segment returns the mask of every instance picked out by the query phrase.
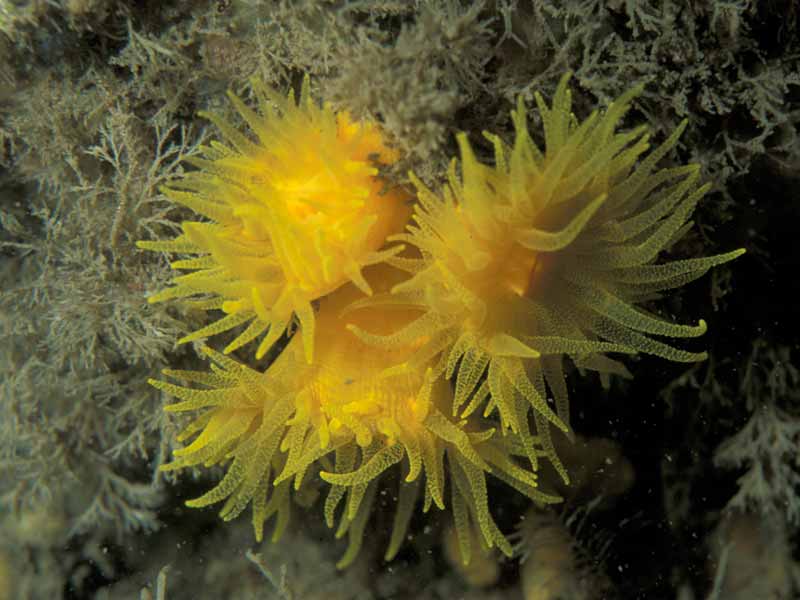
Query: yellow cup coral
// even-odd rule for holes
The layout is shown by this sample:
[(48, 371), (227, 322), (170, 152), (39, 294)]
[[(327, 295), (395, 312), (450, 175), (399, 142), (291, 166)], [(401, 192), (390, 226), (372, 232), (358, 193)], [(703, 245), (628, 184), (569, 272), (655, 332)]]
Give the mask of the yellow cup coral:
[(231, 461), (226, 476), (214, 489), (188, 505), (203, 506), (227, 499), (221, 513), (226, 520), (237, 516), (252, 501), (255, 532), (259, 540), (265, 518), (278, 514), (277, 536), (284, 526), (288, 508), (288, 482), (293, 480), (295, 489), (317, 476), (331, 485), (323, 510), (327, 524), (334, 526), (336, 509), (342, 505), (336, 537), (348, 535), (349, 546), (339, 566), (348, 565), (358, 554), (381, 474), (400, 464), (404, 477), (400, 484), (397, 510), (386, 559), (392, 559), (400, 546), (421, 493), (426, 511), (432, 504), (445, 508), (445, 481), (449, 479), (452, 510), (465, 562), (470, 560), (470, 539), (474, 530), (488, 547), (497, 547), (510, 556), (511, 546), (490, 515), (485, 475), (489, 473), (542, 504), (560, 500), (537, 490), (536, 473), (520, 465), (515, 457), (525, 454), (520, 441), (510, 436), (495, 436), (493, 424), (477, 416), (460, 420), (446, 415), (453, 395), (444, 379), (431, 380), (429, 371), (411, 366), (409, 359), (426, 340), (417, 339), (391, 349), (375, 350), (347, 329), (347, 325), (368, 326), (388, 334), (416, 316), (414, 311), (387, 311), (380, 308), (355, 309), (340, 316), (362, 293), (350, 284), (321, 301), (315, 338), (316, 355), (313, 365), (305, 364), (299, 338), (295, 338), (264, 375), (210, 350), (206, 350), (216, 364), (209, 373), (167, 371), (169, 375), (208, 386), (205, 391), (152, 380), (152, 384), (184, 400), (166, 408), (171, 411), (203, 411), (180, 437), (196, 436), (165, 469)]
[(164, 469), (228, 463), (226, 475), (212, 490), (187, 504), (198, 507), (224, 501), (221, 517), (231, 520), (252, 504), (254, 530), (260, 541), (265, 521), (276, 515), (276, 538), (287, 524), (292, 493), (328, 485), (323, 511), (327, 524), (350, 541), (340, 566), (348, 565), (359, 551), (378, 487), (387, 472), (400, 476), (397, 508), (386, 560), (397, 554), (416, 506), (445, 508), (448, 491), (461, 559), (470, 562), (470, 538), (510, 554), (512, 549), (489, 512), (487, 473), (541, 504), (560, 500), (537, 489), (537, 461), (547, 456), (566, 482), (569, 477), (556, 452), (551, 427), (571, 435), (563, 358), (606, 375), (628, 371), (606, 354), (646, 352), (674, 361), (696, 361), (706, 356), (677, 348), (659, 338), (689, 338), (704, 334), (707, 324), (678, 325), (648, 312), (640, 306), (661, 292), (685, 284), (744, 251), (657, 264), (658, 255), (686, 232), (693, 209), (705, 192), (696, 165), (657, 169), (656, 164), (673, 148), (684, 126), (649, 154), (646, 127), (622, 133), (615, 131), (640, 89), (635, 87), (607, 108), (579, 123), (573, 114), (565, 75), (549, 107), (536, 95), (544, 127), (545, 151), (532, 141), (522, 100), (512, 114), (516, 137), (511, 147), (495, 135), (485, 134), (496, 150), (494, 167), (478, 161), (464, 133), (458, 136), (462, 162), (452, 161), (446, 187), (437, 195), (411, 174), (419, 196), (412, 223), (402, 234), (409, 210), (405, 193), (385, 188), (371, 159), (388, 164), (395, 160), (374, 123), (354, 123), (347, 113), (312, 103), (306, 77), (298, 104), (255, 83), (260, 115), (231, 95), (232, 102), (258, 138), (253, 141), (216, 116), (209, 115), (233, 147), (212, 142), (196, 170), (164, 191), (168, 197), (211, 220), (183, 223), (183, 234), (174, 240), (139, 242), (142, 248), (196, 255), (171, 265), (189, 272), (149, 300), (186, 299), (205, 310), (222, 309), (226, 316), (182, 339), (186, 342), (248, 324), (225, 349), (227, 353), (263, 335), (256, 353), (260, 357), (297, 319), (301, 330), (263, 374), (209, 348), (211, 372), (167, 371), (167, 375), (195, 384), (188, 387), (155, 380), (151, 384), (181, 399), (166, 410), (196, 414), (179, 439), (189, 442)]
[(644, 126), (622, 133), (614, 131), (641, 87), (630, 90), (601, 113), (596, 111), (580, 124), (572, 113), (567, 75), (561, 80), (550, 108), (537, 93), (536, 99), (543, 122), (546, 151), (539, 150), (528, 132), (525, 107), (520, 98), (512, 116), (517, 138), (510, 148), (496, 135), (485, 133), (495, 148), (495, 166), (479, 163), (464, 133), (457, 137), (461, 153), (460, 177), (453, 160), (441, 198), (412, 176), (420, 199), (407, 233), (394, 237), (420, 249), (422, 258), (394, 262), (410, 271), (411, 277), (393, 288), (390, 302), (417, 307), (423, 315), (389, 337), (361, 329), (358, 335), (376, 346), (389, 348), (428, 333), (427, 353), (440, 355), (434, 370), (451, 378), (457, 371), (453, 415), (466, 416), (483, 403), (486, 415), (497, 410), (503, 428), (523, 435), (533, 454), (528, 414), (532, 410), (536, 434), (564, 479), (569, 480), (551, 442), (550, 426), (569, 434), (569, 412), (562, 360), (567, 355), (579, 366), (605, 373), (626, 373), (624, 366), (604, 356), (609, 352), (646, 352), (677, 361), (700, 361), (706, 354), (683, 351), (654, 337), (694, 337), (706, 332), (704, 320), (695, 325), (677, 325), (645, 311), (639, 304), (661, 291), (677, 287), (740, 255), (742, 251), (655, 265), (658, 253), (684, 234), (695, 206), (709, 186), (698, 186), (699, 166), (692, 165), (656, 170), (656, 164), (676, 143), (683, 126), (647, 156), (648, 134)]
[(221, 309), (225, 316), (185, 337), (180, 342), (196, 340), (247, 324), (246, 328), (224, 349), (227, 353), (265, 334), (255, 355), (261, 357), (298, 317), (308, 362), (313, 357), (314, 317), (312, 302), (350, 281), (369, 294), (369, 288), (360, 271), (364, 266), (380, 262), (398, 249), (382, 249), (388, 234), (401, 230), (408, 215), (407, 198), (399, 189), (387, 190), (373, 161), (388, 164), (397, 159), (373, 122), (354, 122), (346, 111), (335, 113), (329, 104), (318, 106), (311, 98), (307, 76), (297, 104), (291, 91), (286, 99), (256, 80), (252, 84), (259, 101), (260, 115), (229, 92), (230, 101), (255, 134), (254, 141), (215, 114), (200, 113), (216, 125), (231, 146), (216, 142), (203, 148), (204, 159), (186, 159), (199, 168), (163, 190), (168, 198), (208, 218), (210, 222), (183, 222), (183, 234), (170, 241), (140, 241), (139, 248), (197, 255), (193, 258), (172, 262), (172, 268), (193, 272), (174, 278), (172, 286), (148, 298), (151, 303), (178, 298), (192, 298), (194, 306), (207, 310)]

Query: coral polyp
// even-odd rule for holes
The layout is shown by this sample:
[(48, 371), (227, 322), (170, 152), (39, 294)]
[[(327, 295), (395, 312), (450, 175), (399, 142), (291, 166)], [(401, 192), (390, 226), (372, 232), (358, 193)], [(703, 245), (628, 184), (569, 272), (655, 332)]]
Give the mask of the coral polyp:
[[(683, 125), (648, 155), (649, 135), (646, 126), (619, 133), (617, 127), (641, 88), (633, 88), (602, 112), (596, 111), (581, 123), (572, 114), (568, 75), (561, 79), (550, 108), (537, 93), (536, 98), (544, 129), (545, 151), (539, 150), (528, 131), (526, 110), (521, 98), (512, 114), (516, 136), (512, 147), (493, 134), (484, 134), (494, 147), (494, 167), (478, 161), (465, 134), (459, 134), (460, 170), (453, 160), (443, 192), (437, 195), (411, 174), (420, 199), (407, 232), (394, 238), (419, 249), (421, 258), (402, 261), (411, 277), (393, 288), (390, 302), (419, 308), (422, 316), (388, 337), (361, 328), (359, 336), (378, 347), (391, 347), (428, 332), (427, 354), (439, 354), (433, 370), (456, 380), (452, 414), (464, 417), (481, 405), (487, 413), (498, 412), (502, 429), (520, 433), (532, 450), (534, 431), (565, 480), (569, 478), (555, 453), (550, 432), (552, 427), (570, 435), (568, 400), (562, 359), (569, 356), (578, 366), (607, 374), (627, 374), (625, 367), (605, 354), (646, 352), (674, 361), (701, 361), (706, 354), (679, 349), (658, 338), (693, 338), (707, 331), (704, 320), (693, 326), (673, 323), (647, 311), (641, 305), (661, 291), (675, 288), (742, 254), (742, 249), (715, 256), (656, 264), (658, 255), (686, 232), (694, 207), (710, 186), (699, 184), (699, 165), (656, 169), (656, 165), (676, 144)], [(535, 427), (529, 428), (528, 412), (532, 412)]]
[(172, 411), (202, 411), (180, 438), (197, 437), (180, 451), (167, 469), (230, 461), (227, 473), (219, 485), (189, 505), (203, 506), (224, 500), (222, 518), (234, 518), (251, 502), (256, 537), (261, 540), (263, 522), (274, 514), (279, 518), (275, 535), (280, 535), (288, 514), (289, 482), (296, 491), (305, 486), (330, 485), (324, 505), (325, 521), (333, 528), (339, 511), (337, 537), (348, 536), (349, 546), (339, 566), (347, 566), (358, 554), (381, 476), (396, 466), (400, 481), (396, 513), (386, 559), (394, 557), (405, 537), (413, 511), (421, 497), (426, 512), (432, 504), (443, 510), (447, 503), (445, 491), (447, 486), (464, 562), (470, 562), (470, 533), (475, 530), (485, 547), (497, 547), (510, 556), (512, 548), (490, 514), (486, 477), (488, 473), (541, 503), (557, 502), (560, 498), (538, 491), (536, 473), (517, 461), (525, 454), (519, 439), (496, 435), (493, 422), (474, 416), (466, 420), (449, 416), (453, 393), (443, 378), (431, 379), (429, 370), (417, 368), (408, 360), (426, 340), (420, 339), (389, 350), (375, 350), (348, 330), (348, 326), (371, 326), (389, 333), (416, 317), (415, 313), (367, 308), (343, 311), (363, 294), (351, 283), (322, 300), (317, 320), (314, 365), (305, 363), (299, 337), (294, 339), (264, 375), (211, 350), (206, 350), (216, 364), (210, 373), (167, 372), (171, 376), (203, 384), (211, 389), (201, 390), (155, 381), (150, 383), (184, 400), (167, 408)]
[(174, 269), (192, 272), (173, 278), (173, 285), (148, 298), (151, 303), (180, 298), (204, 310), (222, 310), (225, 316), (179, 340), (184, 343), (247, 325), (225, 349), (226, 353), (263, 336), (255, 355), (260, 358), (295, 320), (299, 323), (308, 362), (313, 357), (314, 317), (312, 303), (350, 280), (366, 293), (370, 291), (360, 269), (392, 255), (397, 249), (382, 249), (387, 235), (401, 230), (408, 213), (406, 194), (397, 189), (386, 189), (386, 182), (378, 176), (378, 165), (391, 163), (398, 157), (387, 145), (376, 124), (368, 121), (355, 122), (347, 111), (335, 112), (329, 104), (319, 105), (311, 99), (309, 80), (306, 76), (297, 103), (292, 92), (284, 98), (256, 79), (251, 83), (259, 104), (258, 113), (230, 92), (231, 103), (256, 136), (252, 139), (216, 114), (200, 113), (215, 124), (229, 145), (214, 141), (203, 149), (203, 158), (186, 159), (198, 168), (162, 190), (168, 198), (208, 219), (182, 223), (183, 233), (171, 241), (139, 241), (139, 248), (195, 255), (172, 263)]

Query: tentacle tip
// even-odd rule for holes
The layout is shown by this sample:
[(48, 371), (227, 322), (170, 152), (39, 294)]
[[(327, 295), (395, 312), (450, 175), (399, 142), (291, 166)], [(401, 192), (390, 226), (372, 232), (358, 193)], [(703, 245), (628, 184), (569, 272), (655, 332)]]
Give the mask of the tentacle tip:
[(553, 423), (562, 433), (569, 434), (570, 430), (569, 426), (562, 420), (560, 418), (556, 418), (552, 420)]

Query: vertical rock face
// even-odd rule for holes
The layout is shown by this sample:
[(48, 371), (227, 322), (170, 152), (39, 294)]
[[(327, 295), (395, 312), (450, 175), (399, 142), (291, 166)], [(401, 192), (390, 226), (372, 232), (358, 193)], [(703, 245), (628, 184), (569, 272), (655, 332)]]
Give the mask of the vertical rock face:
[[(472, 589), (441, 558), (442, 533), (456, 510), (472, 535), (452, 536), (478, 560), (482, 525), (496, 543), (516, 526), (531, 497), (558, 493), (570, 504), (598, 506), (588, 524), (616, 531), (608, 570), (621, 597), (675, 598), (679, 589), (707, 598), (717, 580), (726, 592), (796, 596), (785, 557), (796, 553), (796, 393), (797, 204), (799, 40), (796, 8), (790, 3), (543, 2), (249, 1), (155, 2), (0, 0), (0, 552), (11, 566), (14, 598), (136, 596), (142, 583), (170, 562), (168, 599), (258, 595), (268, 583), (240, 551), (253, 541), (248, 504), (240, 523), (223, 523), (211, 511), (183, 509), (184, 502), (220, 484), (236, 457), (225, 456), (220, 470), (190, 467), (184, 474), (157, 470), (173, 458), (187, 414), (165, 413), (166, 395), (146, 384), (168, 366), (184, 373), (206, 368), (195, 347), (174, 342), (226, 316), (240, 324), (206, 342), (262, 374), (296, 331), (299, 374), (316, 358), (298, 342), (318, 337), (307, 324), (321, 316), (320, 293), (286, 297), (274, 332), (286, 333), (258, 360), (255, 351), (268, 334), (251, 327), (250, 346), (228, 347), (248, 326), (243, 310), (273, 324), (266, 287), (222, 305), (148, 304), (144, 298), (168, 287), (175, 273), (161, 254), (136, 251), (135, 240), (173, 240), (186, 219), (209, 223), (170, 202), (161, 186), (191, 171), (212, 130), (198, 113), (215, 113), (253, 145), (257, 137), (224, 95), (229, 88), (251, 108), (259, 103), (253, 77), (272, 89), (301, 91), (303, 73), (310, 73), (314, 96), (330, 100), (332, 113), (349, 112), (342, 128), (375, 122), (396, 160), (362, 160), (377, 170), (373, 198), (430, 190), (438, 203), (488, 174), (481, 193), (509, 196), (532, 189), (533, 170), (502, 189), (502, 161), (536, 148), (547, 155), (548, 142), (586, 119), (639, 82), (645, 85), (608, 139), (630, 134), (631, 153), (619, 152), (612, 168), (640, 167), (670, 139), (656, 167), (674, 175), (673, 185), (712, 183), (690, 218), (657, 251), (659, 257), (624, 274), (594, 243), (643, 245), (645, 232), (631, 233), (647, 218), (617, 212), (617, 226), (599, 228), (614, 201), (600, 178), (537, 220), (535, 236), (508, 227), (495, 239), (489, 219), (453, 217), (445, 250), (470, 258), (433, 271), (415, 300), (436, 309), (417, 329), (416, 350), (389, 392), (369, 376), (354, 386), (380, 392), (359, 401), (347, 395), (353, 384), (330, 371), (293, 409), (323, 434), (297, 443), (295, 457), (356, 430), (356, 458), (332, 455), (307, 471), (296, 493), (290, 477), (281, 484), (300, 504), (281, 545), (259, 549), (279, 584), (297, 597), (501, 597), (523, 582), (515, 563), (500, 560), (496, 584)], [(773, 523), (787, 535), (782, 556), (763, 566), (762, 588), (746, 588), (726, 579), (745, 567), (702, 580), (712, 536), (725, 507), (742, 509), (769, 538)], [(597, 331), (590, 347), (511, 335), (532, 316), (522, 308), (565, 280), (569, 293), (551, 298), (566, 316), (552, 331), (589, 321)], [(361, 514), (365, 543), (349, 571), (335, 574), (346, 543), (327, 530), (374, 493), (344, 480), (382, 470), (369, 510)], [(539, 91), (549, 111), (565, 71), (572, 71), (570, 110), (545, 116), (531, 109), (526, 129), (532, 145), (517, 143), (518, 125), (506, 115), (518, 97), (531, 108)], [(467, 452), (460, 467), (433, 452), (433, 482), (428, 490), (424, 451), (405, 430), (424, 422)], [(540, 199), (574, 188), (604, 156), (589, 151), (585, 169), (566, 159), (538, 165), (571, 185), (536, 187)], [(333, 221), (311, 200), (316, 182), (294, 180), (283, 220)], [(405, 392), (448, 347), (435, 403)], [(377, 339), (397, 332), (359, 321), (362, 363), (393, 353)], [(745, 245), (749, 254), (685, 286), (687, 277), (711, 265), (691, 261)], [(551, 239), (538, 233), (578, 233), (564, 249), (576, 250), (569, 269), (559, 269)], [(370, 248), (389, 233), (376, 227), (359, 239), (351, 225), (337, 223), (344, 240)], [(437, 334), (467, 307), (466, 329), (454, 345)], [(327, 272), (359, 287), (358, 256)], [(286, 237), (283, 258), (301, 284), (309, 279)], [(673, 340), (663, 325), (679, 323), (680, 333), (699, 334), (701, 317), (709, 328), (701, 340)], [(637, 358), (618, 351), (631, 342), (630, 327), (651, 343)], [(683, 367), (645, 353), (688, 358), (708, 352), (709, 361)], [(291, 145), (287, 161), (305, 174), (307, 152)], [(410, 242), (392, 268), (420, 265)], [(513, 472), (525, 482), (517, 494), (495, 476)], [(351, 181), (364, 173), (332, 167), (329, 180)], [(470, 512), (473, 483), (488, 507), (477, 516)], [(325, 240), (303, 237), (303, 258)], [(201, 255), (172, 257), (178, 264), (198, 266)], [(655, 298), (652, 281), (676, 284)], [(386, 443), (372, 455), (357, 440)], [(586, 144), (563, 153), (574, 157), (592, 149)], [(634, 135), (638, 124), (652, 132), (647, 140)], [(514, 221), (502, 200), (489, 203)], [(511, 298), (512, 312), (491, 310)], [(359, 254), (344, 243), (338, 256)], [(655, 187), (645, 201), (665, 199)], [(359, 361), (335, 363), (352, 372)], [(605, 283), (593, 287), (585, 270)], [(669, 214), (688, 209), (679, 199)], [(513, 429), (531, 434), (522, 444)]]

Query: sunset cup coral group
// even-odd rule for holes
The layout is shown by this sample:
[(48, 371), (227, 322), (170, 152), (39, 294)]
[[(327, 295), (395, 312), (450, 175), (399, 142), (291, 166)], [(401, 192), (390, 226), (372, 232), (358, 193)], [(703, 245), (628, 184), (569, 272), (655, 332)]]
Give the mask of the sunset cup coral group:
[[(491, 515), (487, 474), (542, 506), (560, 499), (538, 488), (539, 462), (547, 459), (567, 483), (570, 473), (557, 454), (553, 435), (572, 435), (565, 360), (602, 375), (629, 375), (622, 363), (607, 354), (647, 353), (681, 363), (702, 360), (706, 354), (680, 349), (668, 339), (702, 336), (707, 323), (677, 324), (652, 312), (649, 301), (740, 255), (744, 251), (659, 263), (659, 255), (685, 234), (695, 207), (709, 187), (700, 184), (698, 165), (657, 168), (679, 139), (683, 126), (651, 151), (647, 127), (617, 131), (640, 87), (580, 122), (573, 114), (567, 74), (560, 82), (550, 106), (535, 96), (544, 129), (544, 149), (533, 143), (522, 98), (512, 113), (515, 137), (510, 144), (495, 134), (483, 133), (495, 149), (493, 166), (479, 160), (465, 133), (457, 135), (461, 161), (453, 159), (440, 193), (431, 190), (412, 174), (416, 198), (379, 176), (378, 165), (398, 160), (377, 124), (312, 102), (306, 77), (298, 103), (254, 82), (258, 113), (230, 94), (235, 108), (256, 136), (252, 139), (218, 116), (208, 115), (232, 147), (213, 141), (193, 171), (164, 190), (167, 197), (206, 218), (182, 223), (183, 233), (174, 240), (139, 242), (143, 249), (190, 254), (171, 266), (188, 271), (150, 301), (186, 301), (222, 317), (180, 341), (198, 340), (243, 327), (221, 353), (204, 346), (213, 363), (209, 372), (166, 371), (188, 386), (154, 380), (150, 383), (181, 400), (166, 409), (194, 415), (167, 470), (224, 464), (228, 472), (212, 490), (187, 504), (198, 507), (224, 501), (221, 517), (231, 520), (251, 505), (256, 539), (261, 539), (265, 521), (276, 516), (275, 540), (288, 523), (292, 497), (307, 489), (326, 492), (322, 515), (350, 543), (339, 566), (351, 564), (360, 549), (378, 489), (391, 480), (400, 488), (385, 559), (393, 558), (405, 539), (415, 508), (450, 511), (465, 564), (471, 560), (470, 538), (511, 555), (511, 546)], [(225, 355), (261, 336), (255, 355), (260, 358), (286, 332), (294, 335), (264, 372)], [(410, 200), (417, 203), (407, 226)]]

